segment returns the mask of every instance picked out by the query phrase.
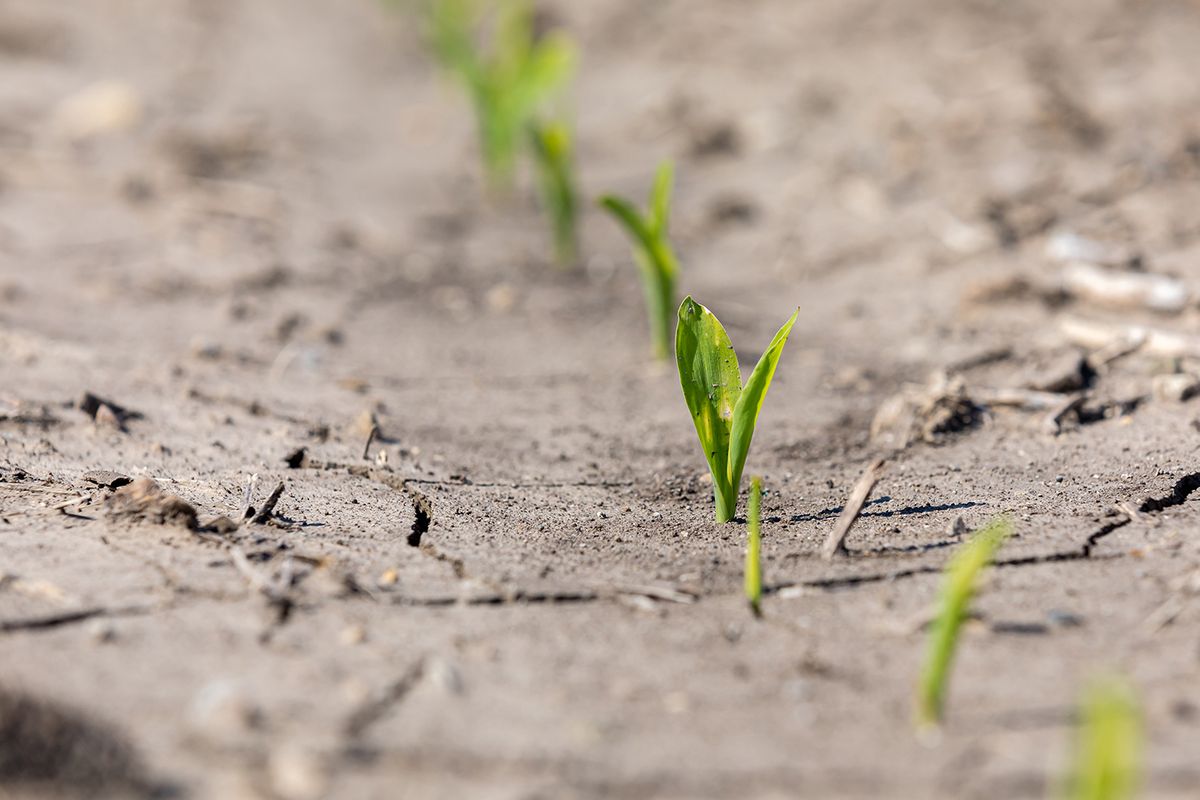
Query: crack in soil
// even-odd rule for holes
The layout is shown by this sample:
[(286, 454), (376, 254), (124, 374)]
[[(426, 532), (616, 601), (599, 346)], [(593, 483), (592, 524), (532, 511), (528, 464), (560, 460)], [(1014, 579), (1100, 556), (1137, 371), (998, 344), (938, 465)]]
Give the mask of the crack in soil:
[[(1115, 509), (1107, 514), (1107, 520), (1091, 533), (1078, 548), (1052, 553), (995, 560), (994, 567), (1015, 567), (1049, 563), (1093, 559), (1093, 551), (1098, 542), (1113, 532), (1135, 521), (1135, 516), (1123, 509)], [(942, 571), (942, 566), (924, 565), (916, 567), (861, 575), (821, 578), (802, 581), (783, 582), (764, 588), (765, 593), (772, 594), (788, 588), (799, 587), (833, 589), (901, 579)], [(1200, 487), (1200, 472), (1187, 474), (1178, 480), (1169, 494), (1162, 497), (1147, 497), (1135, 508), (1137, 513), (1152, 515), (1169, 508), (1181, 505)], [(1113, 554), (1104, 558), (1120, 558), (1124, 554)]]
[(4, 620), (0, 620), (0, 633), (13, 633), (23, 631), (42, 631), (77, 624), (97, 617), (127, 617), (148, 615), (171, 607), (171, 603), (110, 608), (102, 606)]
[(368, 701), (351, 713), (343, 726), (344, 735), (351, 740), (360, 739), (368, 729), (381, 719), (394, 707), (402, 702), (409, 693), (413, 690), (426, 672), (426, 658), (422, 656), (412, 663), (380, 696)]
[(1156, 513), (1171, 507), (1180, 505), (1187, 501), (1192, 493), (1200, 488), (1200, 472), (1196, 472), (1185, 475), (1177, 481), (1170, 495), (1160, 498), (1147, 498), (1142, 501), (1137, 510), (1142, 513)]

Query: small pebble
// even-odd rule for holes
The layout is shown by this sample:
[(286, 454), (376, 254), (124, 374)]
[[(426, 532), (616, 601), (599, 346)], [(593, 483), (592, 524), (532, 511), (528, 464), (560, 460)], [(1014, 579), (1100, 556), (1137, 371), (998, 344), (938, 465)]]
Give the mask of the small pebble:
[(285, 800), (318, 800), (327, 794), (329, 781), (328, 770), (317, 755), (295, 747), (287, 746), (273, 751), (270, 756), (268, 768), (271, 786), (276, 796)]

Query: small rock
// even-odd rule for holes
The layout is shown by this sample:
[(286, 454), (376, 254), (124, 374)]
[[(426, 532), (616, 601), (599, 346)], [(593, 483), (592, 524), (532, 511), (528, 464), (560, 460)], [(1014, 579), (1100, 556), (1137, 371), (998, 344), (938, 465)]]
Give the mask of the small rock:
[(1128, 247), (1099, 241), (1071, 231), (1059, 231), (1048, 239), (1045, 250), (1047, 258), (1061, 262), (1083, 262), (1107, 266), (1120, 266), (1129, 264), (1135, 257)]
[(366, 628), (361, 624), (354, 624), (342, 630), (340, 637), (342, 644), (348, 646), (357, 645), (363, 643), (367, 637)]
[(125, 420), (141, 418), (141, 414), (124, 407), (110, 400), (98, 396), (90, 392), (85, 392), (77, 403), (77, 407), (95, 421), (100, 422), (99, 416), (103, 413), (107, 418), (115, 418), (118, 424), (123, 424)]
[(232, 680), (218, 679), (205, 684), (193, 699), (186, 713), (186, 722), (194, 734), (210, 744), (220, 747), (230, 746), (242, 741), (263, 727), (264, 717), (262, 710), (251, 698), (245, 689)]
[(317, 800), (327, 795), (329, 780), (329, 770), (317, 754), (290, 745), (274, 750), (270, 755), (268, 769), (271, 786), (276, 796), (284, 800)]
[(1195, 396), (1200, 390), (1200, 378), (1189, 373), (1172, 373), (1155, 375), (1152, 382), (1154, 396), (1161, 400), (1177, 402), (1184, 402)]
[(90, 638), (97, 644), (105, 644), (113, 642), (118, 638), (117, 629), (110, 620), (100, 619), (92, 619), (87, 626), (87, 632)]
[(453, 663), (442, 658), (432, 657), (426, 665), (426, 673), (431, 684), (446, 694), (460, 696), (465, 690), (464, 682), (460, 671)]
[(109, 427), (118, 430), (122, 430), (123, 426), (120, 418), (114, 410), (109, 405), (101, 404), (97, 410), (93, 418), (97, 425)]
[(126, 131), (138, 125), (143, 115), (143, 103), (141, 97), (133, 87), (126, 83), (118, 81), (101, 81), (85, 87), (61, 100), (54, 112), (54, 126), (57, 132), (69, 139), (78, 141)]
[(505, 313), (511, 310), (515, 306), (517, 298), (517, 292), (510, 284), (502, 283), (490, 288), (486, 294), (485, 300), (489, 309), (498, 313)]

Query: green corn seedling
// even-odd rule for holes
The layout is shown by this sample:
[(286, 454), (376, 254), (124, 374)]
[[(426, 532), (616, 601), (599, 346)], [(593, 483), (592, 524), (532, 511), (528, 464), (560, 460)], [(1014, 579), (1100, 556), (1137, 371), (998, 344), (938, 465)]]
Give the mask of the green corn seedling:
[(781, 327), (755, 367), (744, 387), (736, 354), (723, 327), (711, 312), (688, 296), (679, 307), (676, 335), (676, 351), (681, 387), (713, 478), (717, 522), (725, 523), (734, 518), (743, 470), (759, 413), (789, 335), (798, 315), (798, 311)]
[(1142, 742), (1140, 717), (1134, 693), (1126, 681), (1113, 677), (1095, 682), (1087, 690), (1082, 703), (1074, 767), (1063, 794), (1064, 800), (1130, 800), (1135, 796), (1139, 777)]
[(751, 479), (751, 492), (749, 497), (747, 517), (748, 523), (748, 533), (744, 577), (745, 592), (754, 616), (762, 617), (761, 602), (763, 593), (761, 563), (761, 479), (756, 476)]
[(577, 51), (571, 40), (561, 33), (551, 32), (539, 38), (535, 35), (532, 4), (526, 0), (502, 0), (498, 7), (489, 48), (478, 45), (479, 31), (486, 17), (486, 6), (479, 0), (432, 0), (429, 15), (429, 40), (439, 62), (465, 85), (474, 106), (484, 164), (492, 187), (503, 188), (510, 184), (522, 138), (535, 115), (567, 82), (574, 69)]
[(976, 590), (979, 573), (992, 561), (996, 552), (1011, 533), (1011, 523), (1002, 518), (993, 521), (978, 533), (956, 553), (945, 569), (937, 614), (929, 633), (926, 658), (920, 681), (917, 714), (918, 727), (925, 730), (935, 728), (942, 722), (948, 681), (962, 624), (967, 619), (970, 605)]
[(629, 201), (608, 194), (599, 199), (600, 205), (611, 213), (632, 240), (635, 260), (640, 268), (655, 354), (660, 360), (670, 357), (671, 332), (676, 306), (676, 285), (679, 269), (668, 235), (673, 169), (671, 162), (663, 162), (658, 169), (650, 197), (650, 204), (646, 215), (641, 214)]
[(538, 181), (543, 208), (550, 218), (557, 260), (561, 266), (568, 267), (576, 262), (578, 251), (576, 193), (572, 159), (573, 148), (570, 131), (564, 123), (558, 121), (541, 124), (535, 124), (530, 127), (530, 138), (538, 174)]

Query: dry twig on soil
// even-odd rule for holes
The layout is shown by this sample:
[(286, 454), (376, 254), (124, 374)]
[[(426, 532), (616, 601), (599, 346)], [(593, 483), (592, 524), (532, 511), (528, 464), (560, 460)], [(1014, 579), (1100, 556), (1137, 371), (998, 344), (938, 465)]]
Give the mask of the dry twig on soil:
[(852, 490), (845, 506), (824, 545), (822, 555), (827, 560), (831, 560), (837, 555), (849, 554), (844, 545), (844, 539), (858, 518), (873, 489), (882, 475), (887, 460), (880, 458), (872, 462), (866, 469)]

